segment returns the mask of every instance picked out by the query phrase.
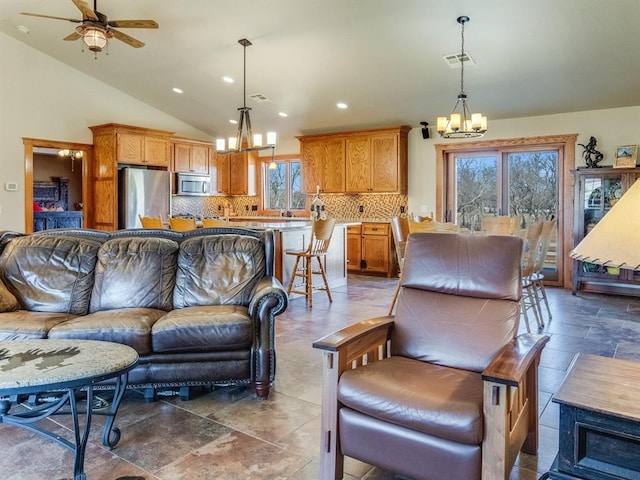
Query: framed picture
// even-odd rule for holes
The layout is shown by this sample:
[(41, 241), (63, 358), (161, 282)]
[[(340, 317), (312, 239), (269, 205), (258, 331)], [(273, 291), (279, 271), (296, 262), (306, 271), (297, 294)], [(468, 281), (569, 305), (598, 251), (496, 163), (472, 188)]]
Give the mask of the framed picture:
[(624, 168), (635, 167), (637, 159), (638, 151), (638, 145), (625, 145), (617, 147), (613, 165), (614, 168)]

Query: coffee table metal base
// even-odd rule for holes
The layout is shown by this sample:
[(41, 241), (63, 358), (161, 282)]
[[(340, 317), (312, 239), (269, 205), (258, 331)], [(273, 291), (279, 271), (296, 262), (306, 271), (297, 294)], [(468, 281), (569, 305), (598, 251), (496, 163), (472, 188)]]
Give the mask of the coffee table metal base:
[[(84, 471), (84, 460), (93, 414), (100, 415), (108, 417), (103, 429), (102, 444), (110, 450), (117, 444), (120, 438), (120, 430), (113, 426), (116, 414), (125, 392), (128, 378), (128, 371), (116, 378), (114, 395), (108, 412), (99, 411), (93, 412), (94, 392), (93, 385), (65, 389), (57, 392), (60, 396), (57, 400), (38, 405), (32, 409), (12, 414), (10, 411), (12, 400), (0, 400), (0, 423), (18, 426), (34, 432), (52, 440), (75, 453), (74, 466), (74, 480), (87, 480)], [(69, 413), (73, 422), (73, 442), (41, 427), (35, 423), (54, 415), (61, 415)], [(78, 410), (78, 398), (83, 391), (86, 395), (86, 409)], [(83, 415), (84, 425), (80, 422)]]

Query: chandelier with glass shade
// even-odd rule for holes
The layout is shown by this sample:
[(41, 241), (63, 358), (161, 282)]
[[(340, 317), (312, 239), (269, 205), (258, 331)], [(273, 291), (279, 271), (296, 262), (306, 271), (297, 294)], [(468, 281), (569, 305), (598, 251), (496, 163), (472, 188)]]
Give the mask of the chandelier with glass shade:
[(253, 44), (248, 40), (244, 38), (237, 41), (243, 48), (244, 59), (243, 68), (243, 106), (238, 108), (240, 114), (238, 122), (237, 136), (229, 137), (226, 143), (224, 138), (218, 138), (216, 141), (216, 150), (220, 153), (233, 153), (271, 149), (273, 158), (276, 141), (276, 133), (272, 131), (266, 133), (266, 139), (259, 133), (253, 134), (250, 116), (251, 108), (246, 106), (246, 48)]
[(460, 57), (461, 69), (460, 92), (458, 96), (452, 112), (449, 117), (437, 117), (437, 130), (441, 137), (448, 138), (473, 138), (482, 137), (487, 130), (487, 117), (479, 113), (475, 113), (471, 114), (467, 104), (467, 96), (464, 90), (464, 69), (465, 63), (469, 58), (464, 49), (464, 31), (465, 25), (470, 19), (466, 16), (459, 16), (456, 21), (461, 25), (461, 50)]

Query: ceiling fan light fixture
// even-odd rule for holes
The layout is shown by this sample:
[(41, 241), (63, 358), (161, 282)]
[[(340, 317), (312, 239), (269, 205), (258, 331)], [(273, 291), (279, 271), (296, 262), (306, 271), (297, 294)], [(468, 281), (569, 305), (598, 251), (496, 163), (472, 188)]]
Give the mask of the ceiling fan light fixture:
[(112, 38), (113, 34), (112, 34), (106, 30), (93, 26), (80, 26), (75, 29), (82, 37), (83, 42), (89, 50), (95, 53), (101, 52), (103, 48), (107, 46), (109, 38)]
[(437, 130), (441, 137), (446, 138), (475, 138), (482, 137), (487, 130), (487, 117), (479, 113), (475, 113), (471, 114), (467, 104), (467, 96), (464, 91), (464, 64), (468, 61), (469, 57), (464, 50), (464, 26), (470, 19), (466, 16), (459, 16), (456, 21), (461, 25), (461, 52), (459, 57), (461, 64), (461, 73), (460, 92), (458, 96), (452, 112), (449, 117), (437, 117)]

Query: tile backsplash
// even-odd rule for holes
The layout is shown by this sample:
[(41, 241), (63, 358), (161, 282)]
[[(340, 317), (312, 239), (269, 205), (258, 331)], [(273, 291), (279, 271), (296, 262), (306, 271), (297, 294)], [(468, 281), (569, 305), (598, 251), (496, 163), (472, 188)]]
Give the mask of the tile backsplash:
[[(407, 214), (407, 195), (403, 194), (322, 194), (321, 197), (324, 202), (328, 215), (341, 219), (389, 219), (394, 216)], [(172, 210), (174, 215), (185, 215), (212, 216), (223, 215), (225, 207), (230, 207), (237, 215), (256, 215), (260, 212), (251, 209), (256, 206), (260, 209), (260, 198), (256, 196), (219, 196), (203, 197), (181, 196), (172, 196)], [(308, 195), (309, 203), (316, 195)]]

